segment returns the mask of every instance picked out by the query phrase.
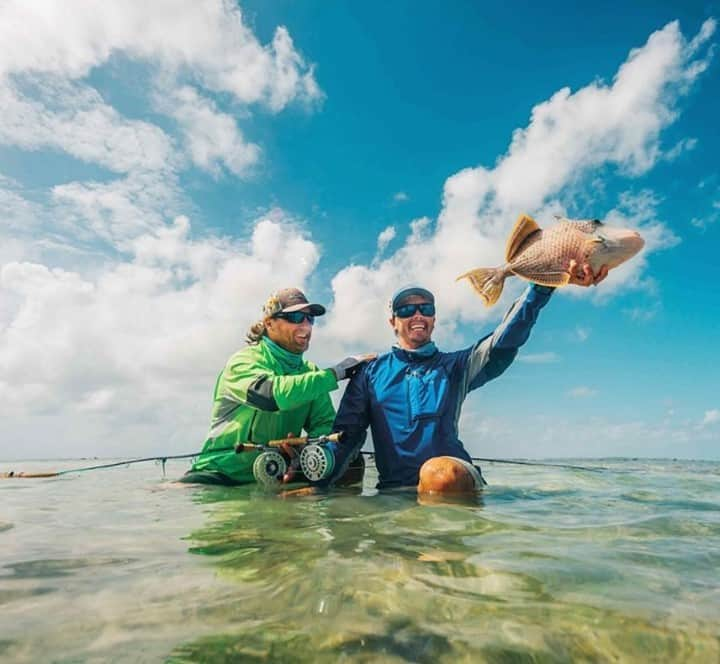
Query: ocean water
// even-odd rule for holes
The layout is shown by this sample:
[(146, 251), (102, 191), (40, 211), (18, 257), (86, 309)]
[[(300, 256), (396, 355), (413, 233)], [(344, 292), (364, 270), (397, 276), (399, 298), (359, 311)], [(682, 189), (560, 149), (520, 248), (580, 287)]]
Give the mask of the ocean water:
[[(326, 496), (285, 499), (262, 492), (258, 487), (222, 488), (174, 484), (187, 467), (183, 462), (168, 462), (166, 478), (154, 463), (41, 479), (0, 479), (0, 661), (17, 662), (692, 662), (720, 662), (720, 463), (659, 460), (598, 460), (577, 462), (607, 467), (600, 473), (542, 467), (484, 464), (489, 486), (475, 503), (421, 504), (410, 491), (377, 495), (371, 471), (362, 491), (347, 490)], [(77, 461), (35, 462), (0, 463), (0, 471), (65, 469), (84, 464)]]

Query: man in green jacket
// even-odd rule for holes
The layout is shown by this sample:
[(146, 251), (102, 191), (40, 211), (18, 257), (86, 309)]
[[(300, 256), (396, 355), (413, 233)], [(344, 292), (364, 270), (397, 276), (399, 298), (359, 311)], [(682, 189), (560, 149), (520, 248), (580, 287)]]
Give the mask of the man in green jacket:
[(329, 369), (321, 369), (302, 357), (309, 346), (315, 317), (325, 315), (325, 307), (319, 304), (311, 304), (298, 288), (287, 288), (273, 293), (264, 305), (262, 319), (250, 327), (246, 339), (248, 345), (231, 356), (216, 382), (210, 430), (202, 451), (190, 470), (180, 481), (232, 485), (254, 482), (253, 463), (260, 451), (234, 452), (233, 447), (239, 443), (265, 444), (269, 441), (302, 434), (303, 429), (310, 438), (330, 433), (336, 414), (328, 393), (338, 388), (338, 382), (353, 375), (370, 356), (351, 356)]

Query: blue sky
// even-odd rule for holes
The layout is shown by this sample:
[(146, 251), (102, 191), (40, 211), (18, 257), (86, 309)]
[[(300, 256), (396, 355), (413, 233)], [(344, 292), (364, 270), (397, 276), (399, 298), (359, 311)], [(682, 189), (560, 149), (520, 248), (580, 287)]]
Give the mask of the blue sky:
[(384, 351), (392, 341), (384, 304), (397, 283), (420, 280), (438, 295), (437, 340), (442, 349), (460, 348), (489, 331), (524, 285), (515, 279), (497, 306), (487, 310), (456, 274), (501, 260), (506, 235), (520, 211), (547, 225), (555, 213), (600, 218), (641, 230), (647, 249), (594, 290), (566, 289), (553, 297), (522, 353), (504, 376), (468, 397), (461, 433), (471, 453), (481, 456), (655, 456), (720, 458), (720, 380), (717, 376), (720, 296), (714, 267), (720, 238), (719, 97), (716, 23), (719, 3), (606, 3), (601, 7), (577, 7), (572, 3), (352, 3), (309, 1), (123, 3), (110, 10), (105, 3), (73, 0), (30, 13), (23, 2), (4, 3), (0, 20), (0, 160), (0, 458), (176, 453), (199, 449), (206, 429), (214, 378), (273, 288), (296, 283), (330, 307), (328, 318), (317, 326), (308, 358), (329, 364), (349, 352)]

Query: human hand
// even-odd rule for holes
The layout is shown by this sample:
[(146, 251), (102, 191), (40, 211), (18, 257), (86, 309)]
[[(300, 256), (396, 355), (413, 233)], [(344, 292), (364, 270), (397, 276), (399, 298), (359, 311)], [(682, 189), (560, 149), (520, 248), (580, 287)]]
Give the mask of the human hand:
[(377, 354), (371, 353), (373, 354), (364, 354), (349, 356), (330, 369), (334, 372), (334, 373), (338, 381), (350, 378), (360, 369), (363, 364), (377, 357)]
[(577, 261), (572, 259), (568, 267), (570, 278), (568, 283), (585, 287), (592, 286), (596, 286), (607, 277), (609, 269), (607, 265), (602, 265), (597, 274), (593, 274), (592, 268), (588, 263), (584, 263), (580, 269), (578, 269)]
[[(300, 456), (293, 445), (285, 444), (278, 445), (287, 458), (289, 458), (289, 462), (287, 470), (283, 476), (282, 483), (290, 483), (294, 478), (300, 463)], [(295, 433), (289, 432), (286, 437), (291, 439), (296, 437)]]

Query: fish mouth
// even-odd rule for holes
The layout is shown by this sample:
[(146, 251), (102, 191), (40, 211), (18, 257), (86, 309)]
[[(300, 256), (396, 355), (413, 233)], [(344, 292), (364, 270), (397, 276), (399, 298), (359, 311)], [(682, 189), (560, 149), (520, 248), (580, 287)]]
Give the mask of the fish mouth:
[(636, 255), (645, 246), (645, 241), (639, 233), (633, 230), (618, 230), (614, 229), (613, 233), (608, 235), (605, 239), (605, 246), (604, 250), (605, 258), (604, 262), (610, 267), (616, 267)]
[(633, 251), (631, 255), (635, 255), (637, 253), (645, 246), (645, 242), (638, 232), (634, 232), (626, 241), (626, 245), (629, 251)]

